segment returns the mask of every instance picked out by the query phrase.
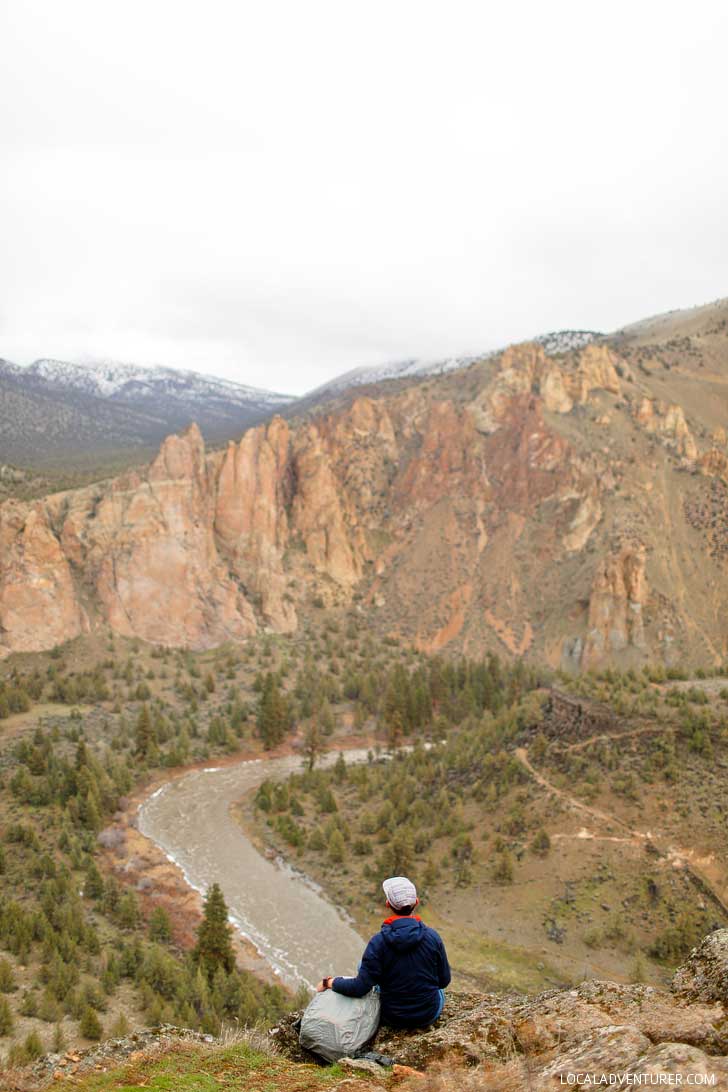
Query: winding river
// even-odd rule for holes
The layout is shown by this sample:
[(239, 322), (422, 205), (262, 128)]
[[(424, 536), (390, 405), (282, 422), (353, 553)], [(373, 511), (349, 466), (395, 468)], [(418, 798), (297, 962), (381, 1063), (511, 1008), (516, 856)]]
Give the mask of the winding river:
[[(161, 787), (140, 806), (137, 825), (141, 833), (153, 841), (182, 869), (189, 884), (203, 893), (215, 881), (221, 886), (230, 912), (230, 922), (254, 945), (288, 986), (313, 985), (326, 973), (354, 974), (364, 946), (363, 940), (315, 884), (282, 862), (268, 860), (257, 851), (230, 813), (231, 805), (247, 792), (259, 785), (266, 778), (279, 778), (302, 768), (300, 756), (245, 761), (224, 767), (194, 771)], [(367, 751), (348, 751), (347, 762), (366, 760)], [(332, 752), (323, 757), (319, 765), (332, 765), (338, 755)]]

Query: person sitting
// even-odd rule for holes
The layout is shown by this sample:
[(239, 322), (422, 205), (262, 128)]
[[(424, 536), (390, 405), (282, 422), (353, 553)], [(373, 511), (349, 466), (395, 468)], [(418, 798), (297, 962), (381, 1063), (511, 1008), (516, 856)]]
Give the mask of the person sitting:
[(451, 982), (451, 973), (445, 947), (439, 934), (413, 913), (419, 902), (415, 886), (407, 877), (397, 876), (385, 880), (382, 885), (388, 909), (393, 912), (383, 923), (380, 931), (367, 944), (356, 977), (327, 976), (316, 986), (318, 992), (328, 989), (348, 997), (362, 997), (374, 987), (379, 987), (381, 1002), (381, 1022), (393, 1027), (404, 1028), (427, 1027), (440, 1016), (445, 1002), (444, 988)]

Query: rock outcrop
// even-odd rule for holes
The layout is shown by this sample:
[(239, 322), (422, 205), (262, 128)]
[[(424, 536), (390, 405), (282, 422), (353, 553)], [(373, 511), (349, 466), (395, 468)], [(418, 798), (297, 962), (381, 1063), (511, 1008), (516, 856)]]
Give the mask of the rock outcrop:
[[(682, 1084), (687, 1085), (687, 1074), (715, 1076), (714, 1088), (728, 1088), (728, 1015), (725, 1002), (725, 984), (728, 979), (728, 929), (711, 933), (676, 974), (672, 993), (653, 987), (591, 980), (572, 989), (552, 990), (533, 998), (448, 992), (444, 1013), (429, 1029), (400, 1031), (381, 1027), (371, 1046), (383, 1055), (428, 1074), (428, 1088), (441, 1092), (463, 1088), (503, 1090), (525, 1088), (540, 1090), (559, 1088), (580, 1073), (582, 1085), (609, 1085), (609, 1075), (635, 1085), (637, 1076), (665, 1073), (682, 1075)], [(298, 1061), (310, 1057), (299, 1047), (296, 1026), (301, 1013), (294, 1013), (269, 1033), (282, 1051)]]
[[(714, 447), (692, 459), (698, 445), (678, 404), (646, 395), (627, 362), (601, 341), (551, 359), (538, 344), (524, 343), (457, 373), (341, 399), (326, 411), (288, 422), (276, 417), (219, 451), (206, 452), (196, 426), (166, 440), (153, 464), (106, 482), (29, 503), (0, 502), (0, 654), (46, 649), (100, 626), (159, 644), (199, 649), (246, 638), (262, 630), (292, 634), (314, 604), (366, 613), (366, 624), (434, 652), (456, 645), (477, 656), (488, 649), (509, 655), (532, 655), (569, 667), (679, 655), (694, 629), (692, 613), (706, 631), (706, 648), (720, 650), (728, 639), (723, 613), (716, 610), (709, 581), (699, 589), (694, 534), (680, 555), (675, 542), (686, 528), (701, 531), (707, 563), (721, 565), (728, 540), (716, 516), (706, 530), (694, 514), (705, 508), (697, 488), (680, 500), (684, 525), (676, 520), (672, 493), (690, 482), (670, 472), (699, 469), (719, 487), (728, 466), (713, 426)], [(648, 610), (648, 565), (658, 611)], [(612, 547), (627, 531), (641, 545)], [(660, 635), (670, 629), (669, 649)]]
[(685, 963), (676, 971), (670, 987), (677, 996), (693, 1002), (719, 1002), (728, 1007), (728, 930), (721, 929), (708, 934), (698, 946), (693, 950)]
[(70, 563), (52, 527), (49, 511), (41, 501), (29, 505), (9, 500), (0, 506), (0, 658), (12, 651), (34, 651), (39, 648), (49, 647), (77, 636), (88, 627), (86, 615), (77, 595)]
[(701, 472), (707, 476), (721, 478), (724, 482), (728, 482), (728, 455), (723, 451), (717, 448), (713, 447), (703, 454), (698, 461), (698, 465)]
[(692, 462), (696, 459), (698, 452), (697, 444), (687, 423), (682, 407), (676, 404), (668, 404), (662, 401), (643, 397), (636, 404), (634, 408), (635, 419), (647, 432), (656, 434), (679, 455)]
[(488, 435), (497, 430), (507, 414), (511, 398), (516, 395), (538, 392), (548, 413), (569, 414), (576, 404), (586, 405), (594, 391), (603, 391), (620, 396), (622, 388), (616, 366), (619, 358), (605, 345), (589, 344), (568, 362), (548, 358), (540, 345), (528, 342), (511, 346), (502, 354), (494, 380), (473, 403), (472, 409), (478, 430)]
[(582, 658), (582, 666), (590, 667), (604, 659), (605, 655), (623, 650), (629, 646), (641, 649), (645, 644), (643, 609), (647, 600), (646, 553), (644, 545), (638, 542), (621, 544), (600, 563), (595, 576), (590, 597), (587, 635)]

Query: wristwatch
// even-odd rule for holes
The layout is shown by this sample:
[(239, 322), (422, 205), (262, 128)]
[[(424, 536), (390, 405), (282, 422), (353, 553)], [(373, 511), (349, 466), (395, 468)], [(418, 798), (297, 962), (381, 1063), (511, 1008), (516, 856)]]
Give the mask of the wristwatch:
[(328, 976), (322, 980), (325, 988), (326, 989), (331, 989), (333, 982), (335, 976)]

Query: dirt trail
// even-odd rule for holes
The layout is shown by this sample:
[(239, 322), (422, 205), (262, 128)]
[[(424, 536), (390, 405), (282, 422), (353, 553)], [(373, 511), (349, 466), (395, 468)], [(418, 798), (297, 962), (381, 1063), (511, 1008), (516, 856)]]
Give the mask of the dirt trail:
[[(586, 804), (553, 784), (532, 765), (526, 747), (519, 747), (514, 752), (520, 763), (533, 779), (546, 791), (562, 800), (571, 808), (610, 829), (615, 827), (625, 832), (627, 837), (618, 838), (608, 835), (596, 834), (584, 828), (571, 837), (578, 839), (591, 839), (619, 841), (645, 846), (651, 844), (672, 867), (681, 868), (688, 872), (696, 886), (728, 917), (728, 886), (723, 872), (717, 866), (714, 855), (710, 854), (706, 857), (699, 856), (694, 848), (687, 849), (661, 843), (652, 832), (635, 829), (616, 816)], [(587, 744), (601, 737), (596, 736), (582, 742)], [(562, 839), (568, 835), (559, 835)], [(720, 885), (720, 892), (715, 888)]]
[(515, 750), (515, 755), (535, 781), (548, 792), (565, 801), (569, 807), (587, 815), (599, 822), (609, 826), (617, 826), (627, 831), (630, 836), (630, 841), (638, 838), (645, 839), (649, 836), (633, 830), (621, 820), (601, 810), (585, 804), (550, 782), (533, 766), (528, 757), (527, 749), (522, 747)]
[(652, 724), (616, 733), (601, 733), (565, 746), (565, 750), (570, 751), (577, 751), (583, 749), (593, 743), (600, 741), (609, 742), (613, 740), (627, 738), (650, 733), (657, 733), (663, 730), (656, 724)]

